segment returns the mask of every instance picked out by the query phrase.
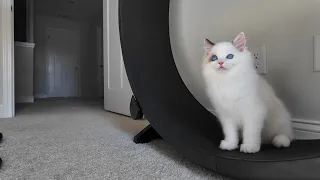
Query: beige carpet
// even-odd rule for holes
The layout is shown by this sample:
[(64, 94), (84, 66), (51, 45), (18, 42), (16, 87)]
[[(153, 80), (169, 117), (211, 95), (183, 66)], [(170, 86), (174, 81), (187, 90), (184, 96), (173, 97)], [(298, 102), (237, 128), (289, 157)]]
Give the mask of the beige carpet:
[(25, 105), (18, 108), (18, 113), (15, 118), (11, 119), (0, 120), (0, 130), (4, 135), (4, 140), (0, 147), (0, 156), (4, 159), (4, 164), (0, 172), (0, 180), (23, 179), (41, 180), (52, 179), (60, 180), (71, 179), (79, 180), (84, 179), (94, 180), (98, 179), (117, 180), (151, 180), (155, 179), (174, 180), (226, 179), (210, 171), (204, 169), (197, 165), (193, 164), (167, 145), (161, 140), (142, 145), (137, 145), (132, 142), (133, 136), (144, 127), (148, 124), (145, 122), (134, 121), (129, 118), (109, 113), (103, 110), (101, 104), (94, 102), (88, 102), (76, 100), (51, 100), (49, 101), (42, 101), (29, 105)]

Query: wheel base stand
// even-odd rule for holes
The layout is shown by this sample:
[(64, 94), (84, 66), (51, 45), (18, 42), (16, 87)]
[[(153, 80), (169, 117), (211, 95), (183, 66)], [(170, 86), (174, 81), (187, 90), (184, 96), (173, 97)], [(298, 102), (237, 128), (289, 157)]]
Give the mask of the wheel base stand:
[(141, 131), (136, 135), (134, 137), (133, 141), (137, 144), (147, 143), (153, 140), (159, 139), (163, 139), (162, 138), (155, 130), (151, 125), (149, 125)]
[[(137, 144), (147, 143), (153, 140), (158, 139), (162, 139), (162, 138), (155, 130), (151, 125), (149, 125), (146, 127), (136, 135), (134, 136), (133, 141)], [(143, 112), (141, 107), (140, 104), (135, 96), (132, 96), (130, 104), (130, 112), (132, 119), (136, 120), (141, 119), (144, 117)]]

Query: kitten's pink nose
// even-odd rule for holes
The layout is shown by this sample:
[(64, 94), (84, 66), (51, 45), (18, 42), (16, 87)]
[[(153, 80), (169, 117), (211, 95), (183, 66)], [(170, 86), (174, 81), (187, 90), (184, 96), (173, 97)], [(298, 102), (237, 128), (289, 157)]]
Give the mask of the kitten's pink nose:
[(224, 62), (220, 61), (218, 63), (220, 66), (224, 64)]

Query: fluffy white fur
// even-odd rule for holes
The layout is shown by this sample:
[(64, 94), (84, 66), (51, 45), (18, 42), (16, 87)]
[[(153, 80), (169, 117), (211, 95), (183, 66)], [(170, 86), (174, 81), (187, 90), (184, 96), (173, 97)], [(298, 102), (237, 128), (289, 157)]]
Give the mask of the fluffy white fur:
[[(289, 147), (293, 137), (291, 121), (291, 117), (283, 103), (275, 94), (271, 86), (262, 78), (258, 75), (253, 65), (253, 59), (251, 53), (247, 50), (246, 45), (245, 37), (244, 33), (240, 33), (234, 40), (233, 43), (229, 42), (222, 42), (215, 44), (211, 43), (209, 40), (205, 40), (205, 57), (203, 62), (202, 71), (205, 82), (207, 86), (207, 92), (223, 128), (225, 138), (221, 141), (220, 148), (224, 150), (233, 150), (238, 148), (239, 138), (242, 138), (242, 143), (240, 147), (240, 151), (246, 153), (254, 153), (260, 150), (261, 143), (272, 143), (276, 147)], [(226, 59), (227, 54), (234, 54), (233, 59)], [(212, 61), (213, 54), (217, 56), (218, 60)]]

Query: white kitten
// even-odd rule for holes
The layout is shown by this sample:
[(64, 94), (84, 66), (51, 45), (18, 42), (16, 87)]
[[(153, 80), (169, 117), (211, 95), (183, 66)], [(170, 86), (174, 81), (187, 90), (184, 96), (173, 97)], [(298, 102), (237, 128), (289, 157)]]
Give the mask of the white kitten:
[(239, 138), (239, 132), (242, 132), (242, 137), (243, 141), (239, 151), (246, 153), (254, 153), (260, 150), (261, 143), (272, 143), (277, 147), (289, 147), (293, 137), (290, 115), (281, 100), (277, 98), (271, 86), (262, 78), (258, 75), (254, 67), (252, 55), (246, 48), (246, 39), (244, 33), (240, 33), (232, 42), (222, 42), (215, 44), (206, 39), (205, 42), (205, 57), (203, 63), (202, 71), (205, 82), (207, 86), (207, 93), (214, 107), (223, 129), (225, 137), (223, 141), (221, 141), (220, 148), (226, 150), (233, 150), (238, 148)]

